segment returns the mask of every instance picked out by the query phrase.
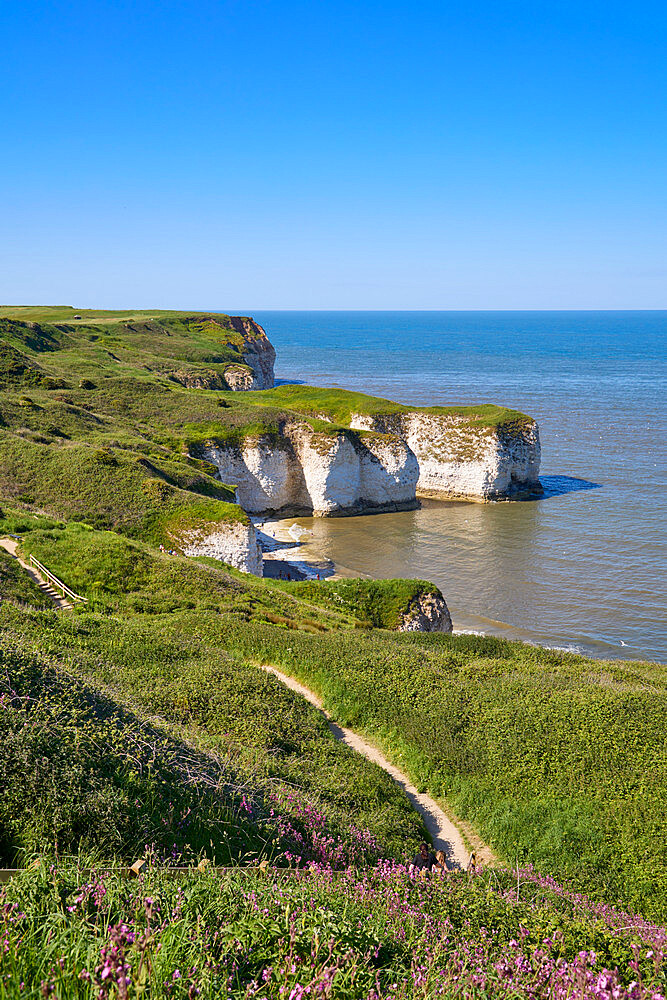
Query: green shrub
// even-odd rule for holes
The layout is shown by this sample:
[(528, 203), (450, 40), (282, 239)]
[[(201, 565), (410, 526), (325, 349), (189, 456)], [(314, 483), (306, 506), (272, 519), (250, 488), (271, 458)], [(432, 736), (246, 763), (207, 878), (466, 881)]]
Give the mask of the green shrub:
[(306, 601), (329, 608), (347, 611), (359, 620), (354, 627), (371, 627), (396, 630), (413, 601), (426, 594), (442, 596), (436, 586), (426, 581), (410, 579), (376, 580), (354, 579), (327, 580), (325, 584), (316, 581), (282, 582), (278, 581), (276, 585)]

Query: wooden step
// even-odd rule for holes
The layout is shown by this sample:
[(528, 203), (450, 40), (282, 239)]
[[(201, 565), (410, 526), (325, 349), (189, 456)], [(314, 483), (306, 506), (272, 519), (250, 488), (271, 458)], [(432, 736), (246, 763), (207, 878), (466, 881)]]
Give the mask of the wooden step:
[[(37, 567), (31, 565), (20, 558), (16, 553), (17, 543), (20, 540), (12, 538), (0, 538), (0, 546), (10, 553), (26, 571), (44, 594), (51, 600), (57, 609), (62, 610), (73, 610), (73, 604), (63, 595), (58, 592), (43, 576)], [(77, 600), (81, 600), (87, 603), (84, 598), (77, 598)]]
[(61, 610), (71, 610), (74, 605), (66, 599), (60, 594), (49, 584), (42, 580), (37, 584), (42, 592), (51, 599), (54, 604)]

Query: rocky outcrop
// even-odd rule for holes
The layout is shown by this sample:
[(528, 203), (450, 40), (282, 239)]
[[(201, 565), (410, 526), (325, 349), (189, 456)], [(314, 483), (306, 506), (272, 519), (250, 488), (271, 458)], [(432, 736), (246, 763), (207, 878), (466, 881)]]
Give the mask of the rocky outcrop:
[(188, 388), (216, 390), (248, 391), (262, 388), (252, 369), (247, 366), (239, 364), (229, 364), (221, 371), (211, 369), (181, 370), (170, 372), (168, 378)]
[(189, 388), (219, 390), (246, 391), (274, 388), (274, 365), (276, 354), (262, 327), (247, 317), (226, 317), (224, 326), (211, 317), (206, 320), (209, 330), (213, 326), (218, 337), (224, 341), (225, 334), (229, 337), (228, 348), (240, 358), (237, 364), (233, 361), (225, 363), (222, 359), (211, 358), (217, 365), (211, 368), (198, 366), (163, 372), (172, 380)]
[(245, 363), (253, 372), (255, 379), (255, 384), (250, 387), (256, 389), (271, 389), (274, 385), (274, 368), (276, 353), (263, 328), (249, 317), (229, 317), (230, 325), (242, 339), (239, 349)]
[(377, 434), (359, 434), (348, 430), (317, 431), (304, 422), (284, 423), (279, 434), (246, 438), (238, 443), (210, 442), (204, 447), (202, 456), (217, 465), (222, 481), (236, 486), (238, 503), (251, 514), (286, 509), (323, 515), (380, 510), (396, 510), (416, 506), (415, 490), (419, 471), (416, 457), (401, 440), (393, 436)]
[(260, 382), (252, 368), (241, 365), (230, 365), (224, 370), (223, 377), (225, 384), (225, 388), (235, 391), (249, 391), (263, 388), (264, 387)]
[(401, 616), (397, 631), (406, 632), (437, 632), (452, 633), (452, 622), (446, 602), (442, 594), (438, 591), (434, 593), (422, 593), (413, 598), (408, 608)]
[(189, 370), (179, 369), (179, 370), (166, 373), (170, 380), (175, 382), (188, 388), (222, 390), (227, 388), (221, 373), (215, 370)]
[(223, 522), (206, 528), (189, 530), (182, 533), (179, 541), (182, 552), (189, 556), (207, 556), (224, 561), (238, 569), (262, 577), (262, 555), (253, 523), (228, 523)]
[(438, 498), (461, 498), (481, 500), (507, 499), (540, 494), (542, 490), (539, 482), (540, 450), (539, 430), (536, 422), (529, 419), (510, 425), (497, 427), (478, 426), (463, 417), (420, 411), (373, 416), (354, 414), (349, 424), (354, 428), (374, 430), (394, 435), (402, 441), (415, 456), (419, 467), (417, 496)]

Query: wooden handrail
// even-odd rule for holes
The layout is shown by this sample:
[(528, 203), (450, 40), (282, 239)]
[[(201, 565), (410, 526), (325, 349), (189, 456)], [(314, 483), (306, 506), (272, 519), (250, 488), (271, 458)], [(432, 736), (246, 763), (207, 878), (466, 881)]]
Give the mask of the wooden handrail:
[(59, 589), (62, 593), (63, 598), (68, 597), (75, 602), (88, 603), (89, 600), (77, 594), (69, 588), (58, 578), (53, 574), (38, 560), (31, 554), (29, 558), (30, 565), (34, 568), (57, 590)]

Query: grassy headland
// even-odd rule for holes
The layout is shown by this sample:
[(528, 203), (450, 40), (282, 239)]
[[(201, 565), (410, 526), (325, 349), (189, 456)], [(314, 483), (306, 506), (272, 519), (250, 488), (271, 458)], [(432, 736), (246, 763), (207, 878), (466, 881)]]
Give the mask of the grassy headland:
[[(223, 315), (152, 311), (112, 312), (54, 307), (2, 307), (0, 317), (0, 496), (66, 517), (155, 542), (178, 543), (178, 525), (203, 526), (219, 521), (244, 520), (243, 511), (233, 508), (234, 493), (218, 481), (216, 467), (197, 458), (206, 442), (230, 443), (260, 436), (280, 447), (284, 423), (299, 421), (326, 435), (349, 424), (352, 413), (382, 414), (407, 412), (409, 408), (384, 400), (343, 391), (290, 386), (250, 393), (188, 387), (213, 383), (229, 364), (242, 362), (248, 320)], [(528, 418), (502, 407), (486, 406), (435, 408), (427, 412), (454, 414), (471, 427), (509, 427)]]
[(355, 579), (327, 580), (327, 586), (323, 587), (317, 582), (312, 580), (290, 583), (275, 581), (275, 585), (304, 600), (328, 608), (336, 607), (347, 610), (357, 619), (357, 627), (369, 627), (396, 630), (406, 610), (414, 599), (426, 594), (439, 594), (438, 588), (426, 581), (411, 579), (377, 580)]
[[(6, 608), (15, 646), (41, 651), (72, 669), (88, 684), (101, 685), (118, 699), (171, 725), (186, 725), (206, 744), (220, 732), (235, 733), (241, 744), (254, 744), (264, 725), (248, 697), (249, 684), (259, 686), (268, 716), (275, 717), (276, 686), (255, 665), (272, 662), (319, 692), (335, 717), (373, 740), (423, 788), (448, 801), (508, 862), (530, 862), (596, 897), (635, 906), (646, 914), (661, 915), (667, 905), (667, 772), (663, 741), (666, 687), (663, 668), (647, 664), (604, 663), (515, 643), (472, 636), (402, 635), (386, 630), (420, 584), (391, 581), (290, 584), (248, 577), (210, 560), (164, 556), (146, 543), (80, 526), (11, 517), (0, 528), (23, 529), (24, 546), (91, 602), (73, 616)], [(332, 778), (326, 764), (308, 779), (308, 794), (318, 794)], [(393, 827), (380, 820), (378, 825), (391, 840)], [(379, 836), (370, 809), (364, 821)]]

